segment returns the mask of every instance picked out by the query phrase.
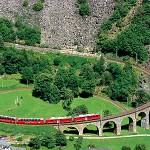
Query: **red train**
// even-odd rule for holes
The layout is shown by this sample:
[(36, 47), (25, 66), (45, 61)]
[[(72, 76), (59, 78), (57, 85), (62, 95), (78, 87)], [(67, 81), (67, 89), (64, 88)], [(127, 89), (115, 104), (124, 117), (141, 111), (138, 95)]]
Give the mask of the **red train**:
[(73, 117), (69, 116), (70, 117), (54, 117), (48, 118), (44, 120), (43, 118), (20, 118), (14, 117), (4, 116), (0, 116), (0, 122), (10, 123), (15, 124), (20, 124), (35, 125), (51, 124), (67, 123), (87, 121), (90, 121), (100, 119), (100, 115), (98, 114), (84, 114), (86, 115), (81, 115)]

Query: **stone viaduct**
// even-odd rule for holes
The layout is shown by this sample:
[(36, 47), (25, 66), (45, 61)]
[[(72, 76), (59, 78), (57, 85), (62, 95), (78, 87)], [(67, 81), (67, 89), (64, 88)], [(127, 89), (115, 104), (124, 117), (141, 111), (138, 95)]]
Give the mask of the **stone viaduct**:
[(98, 135), (101, 136), (103, 135), (103, 130), (105, 125), (109, 122), (113, 122), (114, 124), (114, 132), (116, 135), (120, 135), (121, 133), (121, 129), (122, 121), (126, 118), (130, 119), (129, 120), (128, 126), (128, 130), (132, 132), (133, 133), (137, 133), (136, 129), (137, 123), (139, 116), (141, 117), (140, 124), (141, 127), (145, 129), (149, 129), (150, 119), (150, 102), (141, 106), (136, 108), (137, 109), (130, 110), (116, 115), (112, 115), (110, 116), (104, 117), (98, 120), (94, 120), (91, 122), (86, 121), (84, 122), (72, 123), (62, 124), (54, 125), (54, 127), (64, 132), (64, 130), (71, 127), (76, 128), (79, 134), (79, 135), (83, 135), (83, 131), (86, 127), (87, 126), (91, 124), (96, 126), (98, 131)]

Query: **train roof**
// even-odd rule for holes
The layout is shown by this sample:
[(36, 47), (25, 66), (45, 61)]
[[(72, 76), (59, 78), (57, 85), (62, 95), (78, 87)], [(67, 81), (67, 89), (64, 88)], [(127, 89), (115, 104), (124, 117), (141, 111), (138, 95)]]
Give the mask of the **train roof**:
[(17, 118), (20, 119), (45, 119), (43, 118)]
[(16, 117), (8, 116), (0, 115), (0, 117), (12, 118), (18, 118)]
[(97, 113), (98, 114), (82, 114), (78, 116), (74, 116), (77, 117), (81, 117), (90, 116), (97, 115), (101, 115)]
[(71, 116), (67, 116), (65, 117), (56, 117), (46, 118), (49, 119), (64, 119), (73, 118)]

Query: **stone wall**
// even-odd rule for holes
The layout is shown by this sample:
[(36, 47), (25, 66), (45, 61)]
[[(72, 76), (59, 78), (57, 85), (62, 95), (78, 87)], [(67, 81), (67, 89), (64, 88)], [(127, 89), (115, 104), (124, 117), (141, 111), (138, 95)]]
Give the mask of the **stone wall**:
[(101, 23), (105, 20), (113, 13), (114, 5), (113, 0), (89, 0), (89, 4), (91, 8), (91, 15), (83, 18), (79, 15), (78, 10), (76, 3), (76, 0), (45, 0), (44, 5), (44, 9), (40, 12), (36, 12), (32, 10), (32, 7), (33, 3), (37, 0), (29, 0), (29, 5), (28, 7), (24, 7), (22, 6), (23, 0), (0, 0), (0, 17), (6, 17), (14, 21), (15, 21), (15, 17), (18, 15), (22, 17), (25, 21), (31, 24), (37, 24), (41, 26), (42, 35), (41, 36), (41, 43), (47, 45), (59, 45), (64, 46), (69, 45), (69, 46), (73, 45), (75, 41), (79, 41), (81, 45), (88, 46), (94, 45), (94, 39), (98, 31), (98, 29)]

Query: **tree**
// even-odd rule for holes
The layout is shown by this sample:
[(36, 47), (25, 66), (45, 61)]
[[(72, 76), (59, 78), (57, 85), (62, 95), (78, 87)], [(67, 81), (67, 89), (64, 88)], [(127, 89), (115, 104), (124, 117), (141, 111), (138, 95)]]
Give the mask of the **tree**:
[(76, 143), (74, 144), (75, 150), (80, 150), (82, 146), (83, 137), (79, 136), (77, 140), (76, 138)]
[(123, 150), (131, 150), (131, 148), (126, 146), (124, 146), (120, 149)]
[(68, 89), (69, 87), (72, 91), (74, 95), (74, 97), (77, 97), (79, 94), (79, 84), (77, 76), (73, 75), (72, 74), (69, 78), (67, 86)]
[(61, 131), (57, 131), (56, 136), (55, 134), (56, 144), (58, 146), (66, 146), (67, 144), (67, 140), (65, 136)]
[(70, 115), (74, 115), (72, 116), (83, 114), (88, 114), (88, 110), (86, 106), (84, 105), (80, 105), (76, 107), (71, 111), (73, 112), (70, 112)]
[(33, 83), (34, 78), (33, 77), (33, 71), (31, 67), (23, 67), (21, 71), (22, 78), (21, 76), (23, 83), (24, 81), (27, 85), (27, 87), (29, 83)]
[(63, 100), (62, 105), (63, 108), (67, 110), (71, 109), (70, 108), (70, 106), (73, 100), (74, 96), (73, 92), (72, 91), (72, 90), (64, 88), (63, 87), (63, 91), (64, 91), (62, 95)]
[(51, 135), (45, 135), (42, 139), (42, 145), (48, 148), (49, 149), (51, 149), (55, 147), (55, 140), (54, 135), (50, 134)]
[(101, 83), (103, 85), (109, 85), (112, 81), (113, 79), (111, 73), (107, 71), (105, 71), (101, 76), (100, 84)]
[(65, 83), (63, 77), (59, 76), (61, 75), (56, 75), (54, 81), (55, 86), (56, 85), (59, 90), (61, 90), (65, 85)]
[(107, 116), (111, 115), (112, 114), (110, 110), (106, 109), (104, 110), (103, 111), (104, 117)]
[(136, 93), (136, 97), (135, 101), (139, 103), (140, 104), (146, 103), (146, 102), (150, 101), (150, 94), (146, 92), (143, 90), (138, 90)]
[(53, 62), (55, 66), (58, 66), (61, 62), (60, 57), (56, 57)]
[(133, 149), (136, 150), (147, 150), (146, 145), (144, 144), (137, 144), (135, 148)]
[(4, 75), (3, 74), (5, 71), (4, 67), (0, 64), (0, 75)]
[(105, 61), (103, 57), (101, 55), (101, 57), (93, 67), (93, 70), (99, 74), (100, 76), (105, 70)]
[(95, 86), (95, 81), (93, 80), (86, 81), (88, 80), (84, 81), (83, 86), (82, 84), (82, 89), (81, 96), (84, 97), (88, 97), (93, 96), (93, 95), (95, 88), (96, 84)]
[(29, 142), (29, 146), (33, 148), (34, 149), (40, 149), (41, 143), (40, 139), (37, 137), (33, 138), (31, 138)]
[(4, 42), (2, 36), (0, 34), (0, 48), (3, 48), (4, 46)]
[(81, 70), (80, 75), (81, 76), (86, 80), (89, 80), (94, 79), (95, 76), (94, 73), (93, 69), (91, 65), (87, 63), (88, 64), (84, 64)]

